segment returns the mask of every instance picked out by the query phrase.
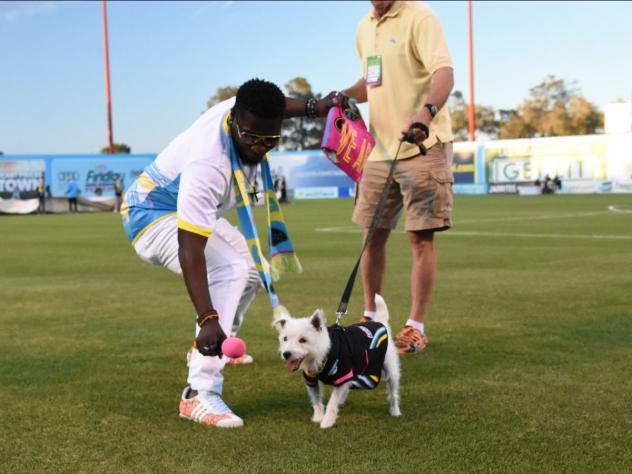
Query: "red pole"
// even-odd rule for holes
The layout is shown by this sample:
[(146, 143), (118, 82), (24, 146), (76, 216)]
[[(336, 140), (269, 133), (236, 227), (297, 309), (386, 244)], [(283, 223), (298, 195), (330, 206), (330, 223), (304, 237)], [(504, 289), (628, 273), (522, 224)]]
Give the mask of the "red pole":
[(468, 20), (469, 42), (469, 63), (470, 93), (469, 116), (469, 141), (475, 141), (475, 110), (474, 87), (473, 51), (473, 39), (472, 16), (472, 0), (468, 0)]
[(106, 6), (106, 0), (102, 0), (103, 25), (104, 37), (104, 47), (105, 69), (106, 91), (106, 99), (108, 119), (109, 150), (110, 154), (114, 153), (112, 123), (111, 103), (110, 82), (109, 62), (108, 39), (107, 17)]

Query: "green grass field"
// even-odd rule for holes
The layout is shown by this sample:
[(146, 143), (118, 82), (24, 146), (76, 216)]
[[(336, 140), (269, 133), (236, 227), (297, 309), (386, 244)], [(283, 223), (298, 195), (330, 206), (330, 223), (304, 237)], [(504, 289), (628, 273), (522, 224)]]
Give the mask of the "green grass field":
[[(632, 195), (533, 196), (457, 196), (454, 229), (437, 237), (440, 271), (426, 326), (431, 343), (424, 353), (402, 359), (402, 418), (388, 417), (385, 387), (351, 394), (333, 430), (322, 430), (310, 421), (311, 411), (300, 374), (288, 374), (277, 352), (277, 342), (266, 295), (260, 295), (252, 306), (241, 333), (256, 361), (252, 366), (226, 367), (225, 401), (247, 422), (242, 430), (211, 429), (177, 418), (178, 401), (186, 379), (185, 354), (192, 341), (193, 311), (180, 278), (166, 270), (140, 262), (125, 239), (118, 217), (112, 214), (24, 216), (0, 216), (0, 472), (165, 472), (263, 473), (352, 472), (632, 472)], [(331, 319), (359, 250), (360, 235), (350, 222), (352, 200), (297, 202), (283, 209), (305, 272), (276, 284), (281, 301), (297, 316), (321, 306)], [(398, 231), (390, 238), (387, 280), (384, 291), (395, 331), (407, 319), (409, 251), (405, 233)], [(355, 322), (361, 309), (361, 283), (357, 283), (346, 323)]]

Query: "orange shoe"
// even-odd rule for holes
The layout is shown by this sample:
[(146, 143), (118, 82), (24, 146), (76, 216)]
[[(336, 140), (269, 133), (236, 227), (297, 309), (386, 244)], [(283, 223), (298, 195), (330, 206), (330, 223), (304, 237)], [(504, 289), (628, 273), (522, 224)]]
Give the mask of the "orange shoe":
[(191, 396), (192, 389), (188, 386), (184, 389), (179, 406), (179, 416), (207, 426), (214, 426), (220, 428), (235, 428), (244, 426), (243, 420), (233, 413), (217, 393), (206, 391), (199, 391), (196, 396)]
[(408, 353), (414, 353), (423, 351), (428, 343), (428, 339), (426, 335), (422, 335), (417, 329), (406, 325), (397, 335), (395, 341), (395, 345), (397, 348), (400, 355)]

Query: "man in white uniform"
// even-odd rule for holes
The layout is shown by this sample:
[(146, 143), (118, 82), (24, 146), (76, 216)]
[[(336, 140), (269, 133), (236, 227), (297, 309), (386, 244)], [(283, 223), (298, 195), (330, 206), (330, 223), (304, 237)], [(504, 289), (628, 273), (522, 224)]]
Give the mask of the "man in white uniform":
[(236, 205), (236, 190), (234, 184), (230, 154), (232, 149), (237, 153), (240, 169), (250, 187), (254, 181), (257, 165), (278, 142), (283, 118), (301, 115), (324, 116), (332, 103), (332, 94), (319, 101), (287, 99), (276, 85), (254, 78), (242, 85), (236, 96), (212, 107), (167, 146), (127, 190), (121, 211), (125, 231), (139, 257), (145, 261), (163, 266), (182, 275), (197, 315), (196, 337), (189, 364), (188, 385), (184, 390), (180, 403), (180, 416), (207, 425), (222, 427), (240, 427), (244, 422), (222, 401), (223, 371), (226, 358), (221, 356), (221, 344), (235, 321), (240, 321), (262, 285), (261, 280), (243, 235), (222, 216)]

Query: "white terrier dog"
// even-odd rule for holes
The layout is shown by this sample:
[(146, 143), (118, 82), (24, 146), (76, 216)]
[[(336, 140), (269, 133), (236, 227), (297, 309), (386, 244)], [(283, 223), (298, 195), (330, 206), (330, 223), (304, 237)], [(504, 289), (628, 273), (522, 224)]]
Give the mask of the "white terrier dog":
[[(388, 324), (389, 312), (381, 295), (376, 295), (377, 316), (376, 321), (356, 324), (347, 327), (337, 326), (326, 327), (323, 310), (316, 310), (311, 317), (296, 319), (287, 315), (275, 320), (274, 324), (279, 331), (280, 353), (290, 371), (302, 369), (307, 390), (314, 410), (312, 421), (320, 424), (320, 428), (329, 428), (335, 424), (338, 414), (339, 406), (343, 404), (351, 388), (373, 389), (377, 386), (383, 372), (388, 390), (389, 411), (392, 416), (400, 416), (399, 399), (400, 368), (399, 357), (391, 336)], [(323, 403), (323, 384), (334, 386), (326, 408)]]

